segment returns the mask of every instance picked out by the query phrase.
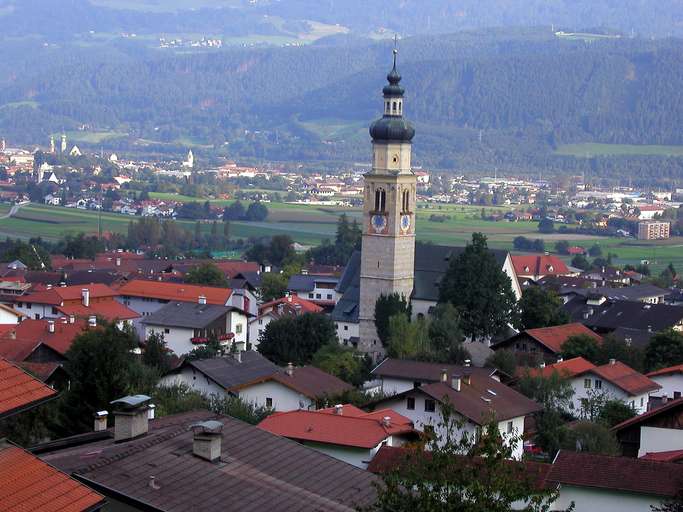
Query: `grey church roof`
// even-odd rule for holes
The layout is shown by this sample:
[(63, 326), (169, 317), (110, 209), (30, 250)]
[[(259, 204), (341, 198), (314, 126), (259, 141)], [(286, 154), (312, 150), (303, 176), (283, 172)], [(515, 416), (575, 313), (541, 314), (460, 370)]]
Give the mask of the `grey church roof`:
[(147, 317), (141, 322), (148, 325), (153, 325), (199, 329), (204, 328), (236, 308), (228, 306), (182, 302), (171, 302)]
[[(415, 248), (414, 279), (413, 299), (437, 302), (439, 295), (439, 284), (449, 266), (451, 260), (459, 256), (466, 248), (427, 244), (416, 244)], [(356, 251), (352, 256), (337, 286), (337, 291), (343, 295), (332, 312), (332, 320), (339, 322), (358, 322), (358, 307), (360, 296), (360, 271), (361, 255), (360, 251)], [(504, 250), (489, 249), (502, 269), (508, 253)]]

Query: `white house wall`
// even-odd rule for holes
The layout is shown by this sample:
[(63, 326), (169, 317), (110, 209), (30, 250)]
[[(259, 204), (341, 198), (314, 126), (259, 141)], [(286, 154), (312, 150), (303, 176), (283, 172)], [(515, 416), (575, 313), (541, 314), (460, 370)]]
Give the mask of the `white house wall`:
[(337, 332), (337, 336), (340, 344), (344, 345), (348, 345), (351, 343), (350, 341), (352, 337), (359, 338), (359, 323), (343, 322), (336, 322)]
[[(642, 426), (640, 429), (640, 445), (637, 457), (641, 457), (647, 453), (661, 452), (666, 451), (679, 450), (683, 449), (683, 430)], [(680, 471), (683, 473), (683, 466)]]
[[(649, 397), (647, 392), (634, 396), (630, 395), (620, 388), (603, 379), (599, 376), (589, 372), (573, 379), (571, 383), (574, 390), (574, 394), (572, 398), (573, 409), (569, 411), (572, 415), (579, 416), (581, 409), (581, 399), (587, 399), (596, 392), (600, 393), (611, 399), (620, 400), (629, 405), (633, 405), (637, 414), (642, 414), (647, 411)], [(596, 379), (602, 381), (602, 385), (601, 389), (596, 389), (595, 384)], [(591, 388), (585, 388), (584, 379), (590, 379), (591, 383)]]
[(168, 375), (162, 378), (159, 385), (169, 387), (175, 385), (185, 384), (190, 388), (206, 396), (215, 395), (219, 397), (223, 397), (227, 394), (224, 389), (206, 376), (190, 367), (186, 367), (178, 373)]
[(678, 373), (676, 374), (664, 375), (651, 377), (651, 380), (662, 386), (662, 389), (653, 392), (652, 395), (657, 396), (666, 396), (671, 399), (676, 397), (675, 393), (679, 393), (678, 397), (683, 396), (683, 373)]
[(314, 409), (314, 404), (309, 398), (277, 382), (271, 381), (261, 382), (239, 390), (238, 394), (240, 398), (247, 402), (253, 403), (259, 406), (266, 406), (266, 399), (271, 397), (273, 409), (283, 412), (302, 409), (306, 410), (310, 410)]
[(154, 333), (163, 335), (167, 348), (179, 356), (187, 354), (192, 351), (195, 347), (190, 341), (194, 334), (194, 330), (192, 329), (172, 327), (156, 326), (149, 325), (151, 326), (146, 326), (145, 333), (145, 340)]
[(560, 489), (560, 495), (557, 501), (552, 505), (551, 510), (559, 511), (568, 509), (572, 502), (574, 502), (576, 512), (646, 512), (651, 510), (650, 505), (658, 505), (662, 503), (659, 497), (631, 493), (562, 485)]

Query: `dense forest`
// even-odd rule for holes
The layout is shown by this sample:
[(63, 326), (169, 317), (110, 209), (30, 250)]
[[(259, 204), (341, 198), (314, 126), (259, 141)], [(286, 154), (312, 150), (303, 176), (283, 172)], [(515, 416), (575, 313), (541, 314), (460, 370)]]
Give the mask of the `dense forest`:
[[(344, 162), (368, 160), (367, 124), (379, 114), (379, 95), (389, 64), (391, 42), (336, 35), (306, 46), (246, 48), (232, 46), (217, 52), (162, 52), (139, 41), (121, 40), (96, 45), (77, 42), (45, 45), (38, 39), (0, 41), (5, 50), (0, 65), (0, 135), (17, 144), (46, 144), (50, 134), (67, 130), (79, 145), (132, 153), (180, 153), (186, 145), (195, 145), (200, 159), (223, 153), (236, 158)], [(558, 38), (548, 29), (487, 29), (447, 35), (409, 37), (400, 41), (400, 67), (407, 92), (406, 113), (416, 125), (415, 164), (459, 171), (500, 169), (513, 171), (586, 173), (609, 178), (644, 177), (661, 183), (683, 179), (683, 158), (663, 156), (559, 156), (556, 151), (562, 144), (583, 143), (683, 145), (683, 40), (673, 39), (648, 40), (628, 37), (584, 40)], [(148, 17), (102, 7), (125, 20)], [(281, 2), (295, 10), (306, 1)], [(69, 0), (75, 9), (83, 8), (83, 0)], [(179, 23), (177, 14), (161, 13), (166, 17)], [(29, 0), (26, 6), (40, 5), (40, 0)], [(261, 8), (280, 8), (267, 2)], [(329, 1), (330, 10), (342, 4)]]

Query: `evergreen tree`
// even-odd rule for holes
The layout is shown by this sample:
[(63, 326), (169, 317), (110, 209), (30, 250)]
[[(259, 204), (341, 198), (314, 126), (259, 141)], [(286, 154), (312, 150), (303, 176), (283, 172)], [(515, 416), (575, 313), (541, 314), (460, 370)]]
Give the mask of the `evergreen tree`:
[(452, 304), (458, 310), (463, 331), (465, 335), (474, 339), (490, 337), (503, 330), (507, 325), (516, 321), (517, 315), (517, 306), (510, 279), (503, 271), (493, 255), (488, 249), (485, 235), (475, 232), (472, 236), (472, 241), (458, 257), (452, 260), (440, 286), (440, 295), (439, 302)]
[(382, 344), (386, 347), (389, 341), (389, 327), (390, 319), (396, 315), (404, 315), (408, 321), (411, 315), (410, 305), (405, 297), (395, 293), (387, 295), (380, 295), (375, 304), (374, 321), (378, 336)]

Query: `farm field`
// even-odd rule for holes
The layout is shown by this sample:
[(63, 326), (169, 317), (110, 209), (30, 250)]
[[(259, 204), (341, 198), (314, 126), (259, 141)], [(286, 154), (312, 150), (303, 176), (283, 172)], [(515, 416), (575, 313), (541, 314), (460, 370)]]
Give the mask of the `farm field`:
[[(552, 251), (556, 240), (567, 240), (573, 245), (588, 247), (596, 243), (602, 246), (605, 257), (608, 252), (617, 254), (616, 264), (636, 264), (643, 260), (649, 260), (654, 271), (658, 272), (671, 262), (678, 268), (683, 268), (683, 237), (664, 241), (650, 242), (627, 239), (591, 236), (554, 234), (546, 235), (538, 234), (536, 222), (497, 222), (485, 221), (480, 218), (481, 207), (453, 205), (426, 205), (417, 211), (417, 240), (445, 245), (462, 246), (470, 240), (472, 232), (482, 232), (487, 236), (491, 247), (512, 250), (513, 239), (518, 236), (544, 239), (548, 250)], [(338, 216), (344, 212), (352, 219), (361, 220), (361, 209), (277, 203), (269, 203), (269, 220), (262, 222), (231, 221), (231, 238), (266, 237), (281, 234), (288, 234), (297, 242), (305, 246), (317, 245), (327, 238), (334, 238)], [(15, 217), (0, 219), (0, 236), (27, 238), (40, 236), (49, 239), (56, 239), (70, 233), (75, 234), (82, 232), (96, 234), (98, 230), (98, 212), (32, 204), (22, 208)], [(102, 231), (126, 233), (129, 221), (134, 221), (136, 217), (110, 213), (101, 213)], [(450, 217), (443, 222), (433, 222), (428, 220), (431, 214), (444, 215)], [(194, 221), (179, 221), (186, 229), (194, 229)], [(0, 205), (0, 216), (7, 213), (10, 208), (6, 205)], [(202, 228), (207, 234), (210, 230), (210, 223), (203, 223)], [(486, 208), (487, 212), (507, 210), (504, 208)], [(231, 201), (216, 201), (222, 204)]]
[(561, 145), (555, 152), (555, 154), (580, 158), (584, 157), (624, 155), (632, 156), (636, 155), (647, 156), (683, 156), (683, 146), (651, 145), (606, 144), (596, 143), (582, 143), (578, 144), (573, 144)]

